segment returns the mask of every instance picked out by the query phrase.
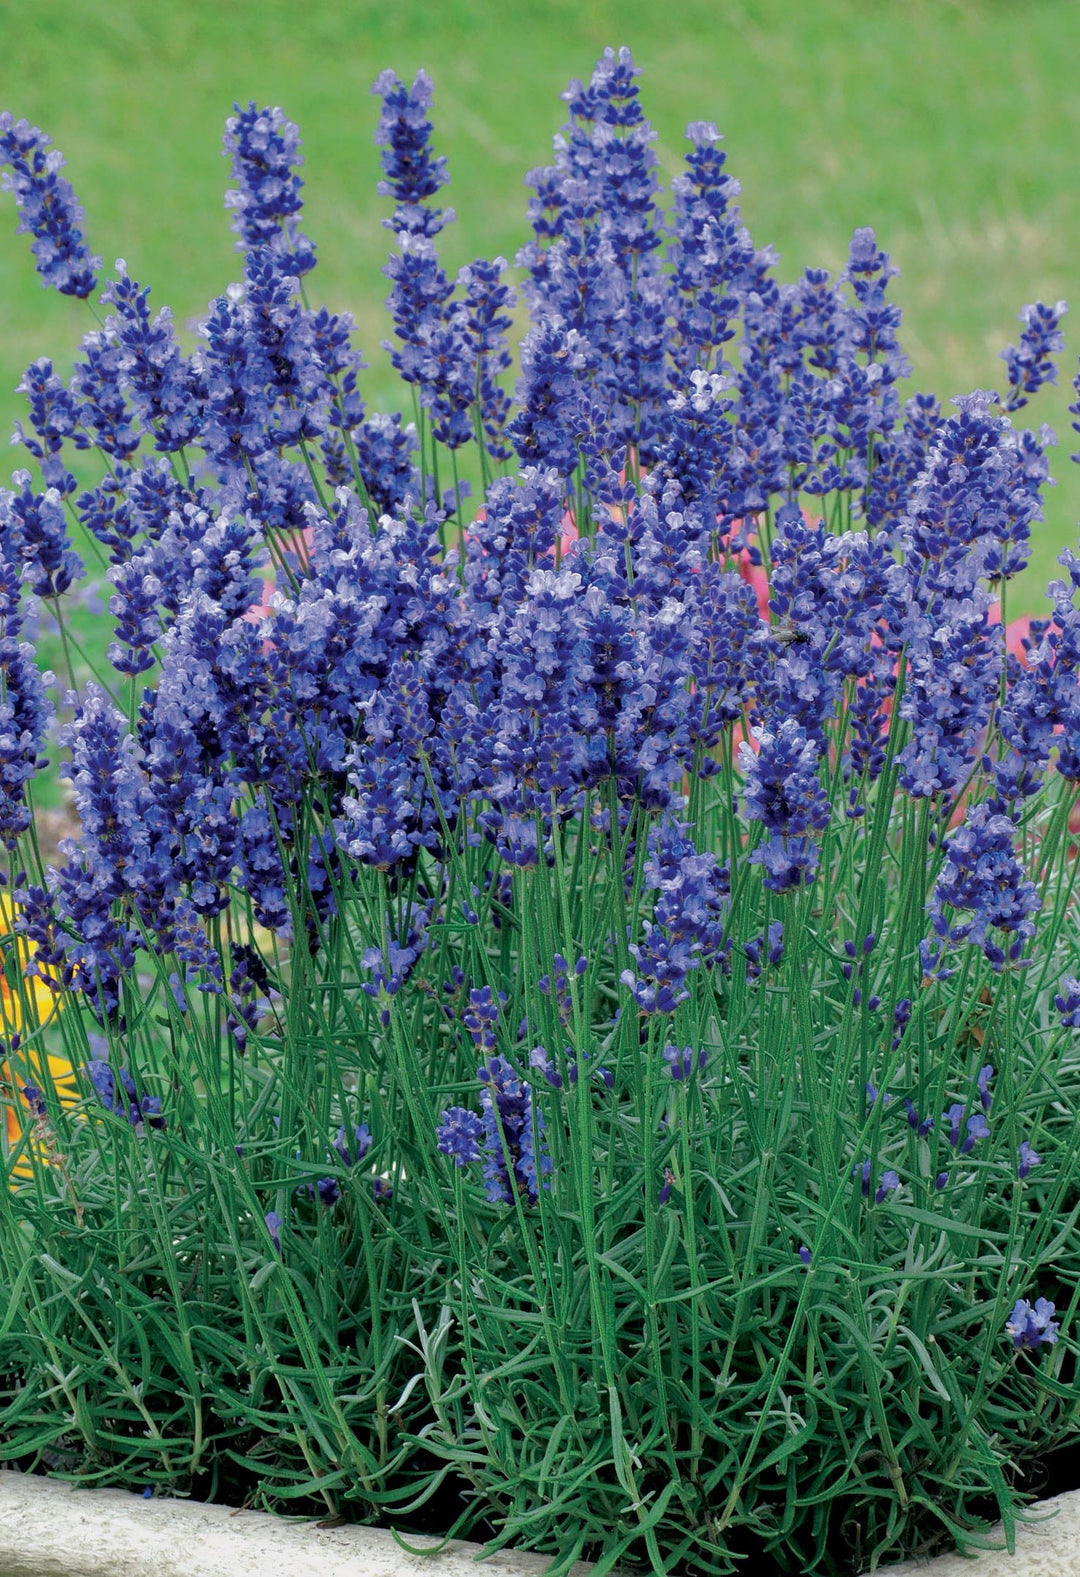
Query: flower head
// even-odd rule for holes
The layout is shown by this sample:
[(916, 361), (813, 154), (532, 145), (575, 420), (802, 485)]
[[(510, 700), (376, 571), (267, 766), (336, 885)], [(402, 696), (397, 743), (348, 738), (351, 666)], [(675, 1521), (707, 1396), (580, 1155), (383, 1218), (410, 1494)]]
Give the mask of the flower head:
[(60, 293), (84, 299), (95, 291), (101, 259), (90, 254), (80, 228), (84, 215), (69, 181), (59, 173), (67, 163), (59, 150), (49, 148), (50, 137), (24, 119), (18, 121), (7, 111), (0, 114), (0, 162), (8, 167), (2, 179), (3, 188), (13, 192), (19, 213), (18, 233), (31, 233), (36, 266), (44, 285), (56, 288)]
[(484, 1135), (484, 1125), (480, 1117), (472, 1111), (461, 1107), (453, 1107), (443, 1111), (440, 1123), (437, 1129), (437, 1145), (439, 1150), (452, 1158), (457, 1166), (462, 1168), (481, 1158), (481, 1145)]
[(379, 75), (370, 91), (384, 101), (376, 134), (384, 176), (378, 187), (379, 195), (393, 197), (396, 205), (392, 219), (383, 222), (396, 233), (433, 237), (454, 216), (452, 211), (425, 206), (449, 180), (445, 157), (432, 155), (429, 142), (433, 127), (428, 115), (434, 89), (429, 75), (420, 69), (410, 89), (389, 68)]
[(1017, 1351), (1037, 1349), (1043, 1343), (1052, 1344), (1058, 1340), (1060, 1324), (1052, 1319), (1055, 1309), (1054, 1303), (1039, 1297), (1033, 1307), (1027, 1300), (1017, 1299), (1005, 1327)]
[(1059, 301), (1052, 307), (1040, 301), (1023, 308), (1019, 316), (1024, 329), (1019, 346), (1009, 345), (1000, 355), (1008, 370), (1009, 392), (1003, 409), (1011, 412), (1023, 407), (1034, 392), (1045, 383), (1057, 383), (1057, 369), (1052, 357), (1064, 349), (1065, 339), (1059, 325), (1062, 317), (1068, 309), (1065, 301)]
[(117, 1076), (107, 1059), (95, 1058), (85, 1063), (82, 1070), (92, 1085), (102, 1105), (108, 1110), (127, 1119), (133, 1127), (139, 1127), (145, 1120), (151, 1128), (162, 1129), (167, 1125), (161, 1113), (161, 1101), (159, 1097), (138, 1093), (135, 1080), (127, 1069), (121, 1068)]
[(699, 1071), (704, 1069), (707, 1059), (707, 1053), (704, 1046), (695, 1054), (692, 1047), (679, 1047), (675, 1045), (666, 1045), (663, 1050), (663, 1059), (667, 1063), (671, 1077), (676, 1082), (688, 1080), (696, 1067)]
[(298, 128), (286, 118), (280, 107), (258, 108), (254, 100), (244, 107), (236, 103), (233, 116), (226, 121), (223, 154), (232, 160), (232, 176), (237, 185), (226, 193), (226, 206), (233, 212), (232, 228), (238, 237), (237, 250), (270, 247), (283, 274), (298, 277), (315, 267), (314, 245), (299, 229), (298, 216), (302, 207), (300, 177), (294, 172), (304, 162), (298, 152), (300, 141)]
[(1063, 979), (1061, 992), (1055, 995), (1054, 1002), (1060, 1017), (1061, 1027), (1080, 1029), (1080, 978), (1070, 975)]
[(1041, 1164), (1042, 1158), (1034, 1149), (1028, 1141), (1024, 1140), (1019, 1144), (1019, 1158), (1017, 1174), (1020, 1179), (1025, 1178), (1033, 1168)]
[(982, 1113), (975, 1113), (966, 1119), (966, 1134), (960, 1146), (960, 1154), (969, 1154), (978, 1140), (990, 1137), (990, 1127)]

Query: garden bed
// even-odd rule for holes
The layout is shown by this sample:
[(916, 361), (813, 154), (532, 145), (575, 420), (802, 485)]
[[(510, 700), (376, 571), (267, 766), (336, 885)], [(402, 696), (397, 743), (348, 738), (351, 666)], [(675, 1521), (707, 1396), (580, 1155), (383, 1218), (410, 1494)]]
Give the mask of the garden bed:
[[(47, 136), (0, 115), (0, 157), (46, 284), (106, 310), (66, 385), (48, 360), (25, 373), (29, 428), (16, 436), (35, 466), (0, 495), (0, 1461), (125, 1490), (136, 1499), (11, 1480), (13, 1537), (61, 1540), (49, 1559), (74, 1570), (210, 1572), (201, 1539), (248, 1528), (255, 1547), (225, 1560), (276, 1570), (334, 1541), (391, 1572), (405, 1561), (391, 1535), (342, 1531), (351, 1522), (456, 1534), (540, 1552), (500, 1570), (649, 1569), (653, 1577), (828, 1576), (984, 1539), (995, 1517), (1011, 1538), (1031, 1475), (1076, 1429), (1080, 1309), (1080, 558), (1064, 554), (1047, 613), (1009, 646), (1009, 588), (1041, 522), (1049, 436), (1012, 418), (1055, 376), (1064, 304), (1025, 307), (1020, 343), (1004, 350), (1003, 392), (904, 398), (895, 269), (870, 228), (856, 229), (838, 281), (809, 268), (795, 284), (751, 243), (712, 123), (696, 121), (662, 207), (658, 167), (629, 51), (606, 51), (587, 86), (573, 81), (553, 165), (530, 175), (533, 237), (517, 257), (530, 323), (511, 397), (514, 282), (503, 259), (476, 259), (452, 282), (439, 261), (447, 162), (431, 146), (432, 82), (382, 72), (375, 84), (405, 411), (368, 413), (347, 318), (310, 305), (297, 130), (279, 109), (238, 106), (225, 127), (243, 279), (210, 304), (194, 356), (120, 259), (103, 289), (81, 212)], [(82, 650), (67, 617), (94, 554), (113, 589), (91, 682), (74, 695), (42, 672), (32, 637), (42, 605), (56, 618), (72, 693)], [(45, 852), (34, 817), (48, 750), (70, 785), (74, 828)], [(234, 1500), (328, 1520), (301, 1529), (182, 1497)], [(121, 1507), (115, 1535), (93, 1531), (94, 1506)]]

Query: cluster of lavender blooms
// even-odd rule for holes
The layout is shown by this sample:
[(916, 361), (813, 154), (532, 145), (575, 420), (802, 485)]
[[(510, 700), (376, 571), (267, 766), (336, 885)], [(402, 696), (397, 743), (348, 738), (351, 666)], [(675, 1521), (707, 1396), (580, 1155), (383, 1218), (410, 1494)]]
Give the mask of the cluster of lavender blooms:
[(82, 1071), (92, 1086), (102, 1106), (117, 1115), (123, 1116), (134, 1128), (144, 1123), (159, 1130), (165, 1126), (165, 1119), (161, 1114), (161, 1097), (139, 1094), (135, 1080), (127, 1069), (121, 1068), (116, 1075), (107, 1059), (95, 1058), (85, 1064)]
[[(1041, 899), (1018, 851), (1024, 808), (1048, 778), (1080, 781), (1080, 560), (1066, 554), (1049, 619), (1033, 622), (1023, 663), (1007, 653), (993, 595), (1025, 566), (1048, 472), (1049, 430), (1017, 430), (1010, 416), (1054, 376), (1064, 304), (1026, 307), (1020, 343), (1005, 352), (1008, 390), (963, 396), (946, 412), (927, 394), (905, 398), (893, 266), (870, 229), (856, 230), (840, 277), (817, 268), (781, 284), (773, 251), (752, 244), (715, 126), (695, 121), (665, 209), (631, 54), (607, 50), (587, 84), (573, 82), (553, 164), (529, 174), (531, 239), (517, 258), (530, 320), (511, 397), (507, 337), (514, 297), (504, 259), (477, 259), (451, 280), (438, 259), (447, 161), (432, 152), (431, 81), (378, 77), (384, 196), (391, 200), (390, 358), (415, 398), (415, 421), (366, 411), (351, 319), (307, 304), (316, 250), (303, 231), (298, 131), (278, 109), (237, 108), (224, 138), (242, 278), (211, 303), (190, 354), (122, 261), (98, 295), (106, 311), (66, 383), (44, 359), (27, 369), (28, 428), (16, 434), (41, 477), (22, 470), (0, 498), (1, 838), (11, 852), (30, 822), (26, 790), (47, 739), (46, 681), (20, 637), (20, 592), (56, 607), (84, 572), (68, 535), (75, 519), (109, 565), (115, 678), (87, 687), (62, 738), (80, 830), (46, 884), (20, 884), (21, 922), (42, 975), (118, 1024), (139, 949), (171, 957), (177, 1010), (190, 1013), (187, 987), (228, 999), (227, 1028), (243, 1050), (266, 985), (251, 950), (220, 956), (211, 938), (238, 892), (281, 941), (312, 950), (360, 874), (378, 872), (396, 917), (365, 939), (366, 988), (384, 1029), (436, 923), (473, 923), (514, 903), (514, 883), (554, 862), (567, 826), (621, 848), (638, 927), (589, 959), (652, 1036), (680, 1092), (705, 1075), (705, 1054), (672, 1026), (702, 977), (730, 974), (734, 942), (746, 957), (748, 982), (782, 965), (785, 929), (775, 906), (754, 936), (731, 935), (733, 884), (759, 882), (767, 904), (798, 903), (820, 876), (829, 837), (858, 835), (893, 790), (941, 853), (923, 939), (923, 974), (940, 980), (976, 949), (995, 973), (1026, 967)], [(490, 1202), (536, 1204), (552, 1170), (537, 1090), (573, 1084), (527, 1024), (515, 1041), (497, 990), (458, 971), (447, 1007), (475, 1064), (481, 1110), (446, 1108), (436, 1146), (462, 1168), (480, 1162)], [(100, 286), (74, 197), (42, 132), (1, 118), (0, 153), (44, 283), (86, 299)], [(938, 1131), (965, 1158), (988, 1133), (984, 1080), (977, 1112), (953, 1103)], [(451, 876), (461, 850), (486, 845), (498, 876), (466, 903)], [(860, 1193), (883, 1206), (903, 1185), (868, 1159), (853, 1164)], [(1051, 1340), (1043, 1300), (1014, 1309), (1018, 1347)], [(473, 445), (483, 504), (466, 515), (456, 456)], [(565, 962), (546, 992), (565, 1031), (577, 988)], [(857, 1008), (872, 937), (840, 960)], [(126, 1108), (107, 1065), (87, 1074), (112, 1110)], [(81, 486), (73, 457), (93, 451), (105, 464), (101, 481)], [(884, 1036), (901, 1047), (913, 1006), (902, 999)], [(706, 843), (704, 806), (727, 830), (722, 856)], [(1063, 1022), (1080, 1025), (1080, 987), (1065, 981)], [(903, 1102), (920, 1143), (935, 1122)], [(1024, 1140), (1020, 1177), (1041, 1159)]]

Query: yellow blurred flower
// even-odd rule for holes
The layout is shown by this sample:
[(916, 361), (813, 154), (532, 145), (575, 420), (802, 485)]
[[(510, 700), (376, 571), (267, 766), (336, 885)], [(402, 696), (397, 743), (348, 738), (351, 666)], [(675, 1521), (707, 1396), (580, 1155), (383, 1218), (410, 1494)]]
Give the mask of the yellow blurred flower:
[[(22, 1090), (27, 1084), (55, 1090), (65, 1108), (76, 1104), (80, 1097), (74, 1069), (68, 1059), (44, 1053), (25, 1043), (56, 1013), (61, 999), (49, 984), (47, 971), (27, 977), (25, 971), (36, 951), (35, 944), (12, 929), (17, 909), (7, 892), (0, 890), (0, 1035), (8, 1054), (0, 1064), (0, 1099), (3, 1103), (5, 1152), (9, 1156), (22, 1145), (22, 1152), (11, 1170), (12, 1183), (32, 1177), (34, 1162), (48, 1164), (47, 1146), (33, 1133), (37, 1119)], [(23, 1044), (11, 1047), (16, 1035)]]

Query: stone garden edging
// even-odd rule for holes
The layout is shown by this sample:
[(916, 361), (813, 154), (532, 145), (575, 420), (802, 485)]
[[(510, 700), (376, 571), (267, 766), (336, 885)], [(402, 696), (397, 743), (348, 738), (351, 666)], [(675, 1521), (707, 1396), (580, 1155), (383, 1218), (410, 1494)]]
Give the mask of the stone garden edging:
[[(167, 1499), (145, 1499), (117, 1489), (79, 1490), (63, 1482), (0, 1469), (0, 1577), (421, 1577), (477, 1577), (542, 1577), (547, 1558), (526, 1553), (502, 1552), (476, 1566), (480, 1546), (457, 1541), (437, 1557), (409, 1554), (385, 1530), (362, 1527), (320, 1528), (309, 1522), (291, 1522), (260, 1512), (235, 1512), (228, 1507)], [(953, 1554), (879, 1569), (893, 1577), (1039, 1577), (1080, 1577), (1080, 1490), (1040, 1504), (1039, 1519), (1019, 1526), (1015, 1556), (1001, 1551), (980, 1553), (974, 1560)], [(578, 1562), (568, 1577), (587, 1577), (589, 1566)]]

